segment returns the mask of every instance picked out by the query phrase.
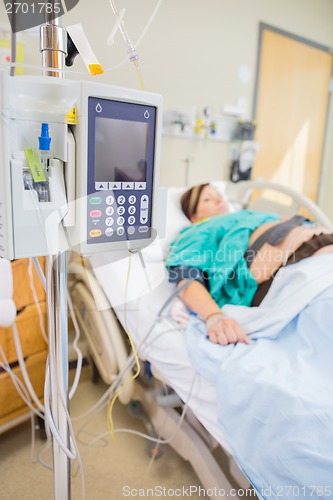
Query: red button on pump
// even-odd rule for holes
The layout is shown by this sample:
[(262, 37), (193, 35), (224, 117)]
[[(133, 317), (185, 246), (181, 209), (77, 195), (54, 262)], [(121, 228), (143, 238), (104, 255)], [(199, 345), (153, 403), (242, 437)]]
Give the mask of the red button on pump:
[(90, 217), (93, 218), (98, 218), (102, 215), (102, 211), (98, 210), (91, 210), (90, 213)]

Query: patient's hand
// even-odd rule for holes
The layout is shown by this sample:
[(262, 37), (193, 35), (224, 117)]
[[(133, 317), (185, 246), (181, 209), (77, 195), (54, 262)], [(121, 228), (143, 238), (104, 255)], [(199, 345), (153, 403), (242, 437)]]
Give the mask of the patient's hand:
[(215, 314), (208, 319), (206, 323), (207, 332), (210, 340), (214, 343), (225, 345), (232, 343), (242, 342), (248, 344), (250, 343), (246, 335), (241, 329), (237, 321), (233, 319), (223, 316), (221, 312), (217, 314)]

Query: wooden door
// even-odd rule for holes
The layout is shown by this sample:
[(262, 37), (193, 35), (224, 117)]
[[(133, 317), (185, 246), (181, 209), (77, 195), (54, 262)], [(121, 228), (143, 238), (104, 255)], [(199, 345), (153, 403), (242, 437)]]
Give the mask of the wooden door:
[(316, 201), (318, 193), (329, 96), (329, 88), (332, 71), (333, 56), (327, 49), (312, 45), (304, 41), (273, 30), (269, 27), (263, 27), (262, 32), (257, 87), (257, 93), (254, 116), (257, 123), (256, 141), (260, 146), (255, 160), (252, 179), (261, 177), (266, 180), (286, 184)]

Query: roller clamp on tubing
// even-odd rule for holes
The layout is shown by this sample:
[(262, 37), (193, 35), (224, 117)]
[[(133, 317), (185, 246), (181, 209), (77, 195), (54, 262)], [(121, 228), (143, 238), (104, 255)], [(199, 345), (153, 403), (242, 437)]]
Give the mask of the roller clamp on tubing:
[(208, 328), (212, 325), (216, 323), (224, 321), (223, 320), (223, 316), (222, 312), (216, 312), (209, 314), (206, 318), (206, 327)]

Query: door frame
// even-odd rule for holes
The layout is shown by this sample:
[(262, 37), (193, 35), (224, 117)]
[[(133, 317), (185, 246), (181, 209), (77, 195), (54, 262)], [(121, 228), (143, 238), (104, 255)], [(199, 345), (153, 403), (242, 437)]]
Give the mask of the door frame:
[[(256, 117), (259, 92), (259, 84), (261, 59), (261, 55), (263, 43), (263, 34), (265, 30), (268, 30), (286, 37), (295, 40), (333, 55), (333, 48), (284, 30), (272, 25), (260, 21), (259, 26), (259, 33), (257, 51), (257, 58), (255, 76), (254, 96), (252, 110), (252, 120), (255, 121)], [(328, 137), (328, 130), (331, 112), (330, 111), (332, 98), (333, 76), (333, 63), (332, 61), (331, 76), (331, 83), (330, 87), (327, 91), (329, 95), (326, 113), (326, 119), (322, 150), (321, 155), (320, 174), (319, 176), (317, 196), (317, 203), (320, 204), (323, 194), (323, 180), (326, 172), (325, 165), (325, 152), (327, 151)]]
[(260, 65), (263, 39), (263, 34), (264, 30), (269, 30), (273, 32), (300, 42), (318, 49), (333, 55), (333, 48), (321, 44), (306, 38), (294, 34), (276, 27), (260, 21), (259, 26), (259, 34), (257, 54), (257, 59), (255, 77), (255, 83), (253, 104), (252, 111), (252, 118), (255, 119), (257, 107), (259, 90)]

